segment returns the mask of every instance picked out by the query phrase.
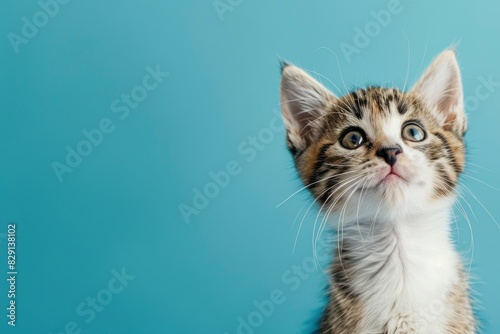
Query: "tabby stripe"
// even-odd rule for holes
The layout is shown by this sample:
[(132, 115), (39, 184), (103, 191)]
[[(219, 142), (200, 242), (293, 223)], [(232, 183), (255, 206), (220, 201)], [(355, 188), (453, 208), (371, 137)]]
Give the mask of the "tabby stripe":
[(353, 111), (354, 115), (359, 119), (361, 120), (363, 117), (361, 106), (362, 105), (366, 105), (366, 101), (360, 99), (357, 92), (353, 92), (352, 95), (352, 96), (354, 100), (355, 107)]
[(320, 193), (321, 195), (319, 199), (321, 203), (326, 203), (328, 199), (329, 200), (333, 200), (330, 196), (332, 191), (334, 187), (338, 182), (334, 180), (338, 177), (334, 175), (329, 177), (328, 176), (326, 187), (320, 189)]
[(448, 193), (452, 191), (456, 184), (455, 183), (448, 174), (445, 170), (444, 166), (440, 166), (438, 169), (438, 172), (441, 177), (442, 177), (442, 181), (444, 181), (447, 187), (448, 188), (444, 188), (444, 186), (438, 184), (438, 188), (443, 189), (444, 193)]
[(329, 144), (324, 144), (320, 149), (319, 153), (317, 157), (315, 165), (314, 170), (310, 178), (309, 183), (312, 183), (316, 181), (319, 177), (320, 172), (319, 170), (325, 162), (327, 158), (326, 151), (334, 144), (330, 143), (327, 143)]
[(378, 107), (378, 112), (382, 114), (383, 113), (389, 113), (389, 109), (388, 108), (384, 108), (385, 103), (385, 99), (382, 93), (378, 90), (374, 92), (376, 93), (373, 97)]
[(450, 159), (455, 172), (457, 175), (458, 176), (460, 174), (461, 170), (455, 158), (454, 158), (452, 149), (444, 135), (438, 132), (434, 134), (436, 135), (435, 136), (439, 138), (442, 142), (445, 147), (447, 154), (448, 158)]
[(400, 114), (403, 115), (409, 110), (408, 106), (405, 100), (400, 100), (398, 103), (397, 108)]
[(392, 93), (388, 95), (385, 100), (385, 104), (387, 109), (390, 110), (390, 105), (394, 98), (393, 94)]

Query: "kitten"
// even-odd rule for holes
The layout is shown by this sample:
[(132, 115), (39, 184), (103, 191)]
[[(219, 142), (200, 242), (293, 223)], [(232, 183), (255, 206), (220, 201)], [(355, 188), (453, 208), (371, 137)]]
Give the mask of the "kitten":
[(451, 209), (456, 195), (456, 186), (465, 164), (465, 142), (466, 121), (460, 72), (454, 51), (448, 49), (438, 56), (411, 90), (406, 92), (393, 88), (371, 87), (357, 90), (341, 97), (336, 96), (302, 70), (290, 64), (282, 64), (281, 103), (288, 148), (292, 154), (299, 176), (328, 215), (337, 212), (337, 218), (333, 221), (339, 232), (339, 244), (333, 264), (329, 300), (320, 325), (319, 333), (349, 334), (381, 333), (468, 334), (477, 331), (469, 296), (468, 277), (450, 238)]

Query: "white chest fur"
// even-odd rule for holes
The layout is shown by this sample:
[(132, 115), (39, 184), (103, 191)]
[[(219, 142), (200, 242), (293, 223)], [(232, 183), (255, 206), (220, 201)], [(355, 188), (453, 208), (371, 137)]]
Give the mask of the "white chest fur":
[(458, 280), (459, 258), (449, 237), (449, 218), (447, 212), (410, 219), (386, 222), (378, 222), (368, 221), (349, 224), (343, 235), (344, 242), (349, 245), (350, 264), (354, 266), (351, 279), (353, 287), (363, 306), (363, 319), (360, 333), (379, 333), (386, 325), (390, 334), (417, 333), (444, 333), (447, 319), (446, 295)]

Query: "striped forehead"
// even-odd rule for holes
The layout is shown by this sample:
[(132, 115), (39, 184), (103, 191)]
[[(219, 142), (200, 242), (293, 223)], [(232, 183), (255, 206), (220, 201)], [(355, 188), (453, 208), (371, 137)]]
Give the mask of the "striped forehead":
[(359, 119), (364, 117), (365, 113), (382, 116), (389, 111), (393, 111), (393, 106), (400, 114), (404, 114), (407, 110), (408, 105), (407, 103), (406, 96), (401, 92), (396, 89), (390, 88), (384, 88), (372, 87), (370, 88), (357, 90), (351, 93), (346, 97), (348, 104), (352, 106), (351, 112)]
[(372, 138), (383, 138), (396, 143), (400, 137), (401, 131), (401, 126), (403, 122), (402, 116), (399, 111), (396, 102), (392, 102), (385, 106), (383, 111), (375, 112), (366, 110), (365, 115), (361, 121), (364, 123), (363, 126), (367, 135)]
[(352, 93), (349, 97), (353, 106), (352, 111), (357, 124), (366, 132), (367, 136), (373, 139), (380, 139), (389, 140), (396, 143), (400, 137), (402, 123), (404, 114), (408, 111), (408, 106), (402, 93), (394, 89), (371, 88), (367, 90), (359, 90)]

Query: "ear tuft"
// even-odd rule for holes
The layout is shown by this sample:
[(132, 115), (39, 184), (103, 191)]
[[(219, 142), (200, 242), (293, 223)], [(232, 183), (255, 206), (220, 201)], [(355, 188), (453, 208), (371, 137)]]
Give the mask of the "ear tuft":
[(282, 62), (281, 97), (281, 106), (282, 114), (287, 131), (290, 148), (297, 151), (303, 150), (317, 137), (318, 133), (317, 120), (328, 111), (330, 106), (336, 98), (333, 94), (320, 83), (314, 79), (304, 71), (297, 67), (287, 63), (284, 67)]
[(411, 92), (420, 96), (425, 104), (436, 116), (445, 130), (453, 131), (461, 136), (465, 133), (466, 127), (466, 116), (464, 110), (463, 93), (460, 70), (454, 49), (448, 49), (443, 52), (436, 58), (411, 90)]
[(280, 73), (283, 74), (283, 72), (286, 67), (291, 65), (288, 61), (281, 59), (279, 60), (280, 68)]

